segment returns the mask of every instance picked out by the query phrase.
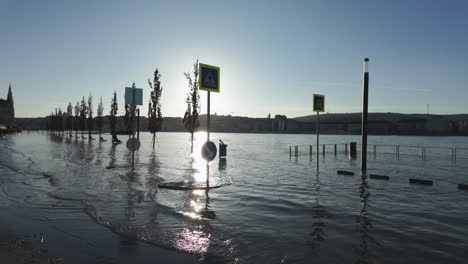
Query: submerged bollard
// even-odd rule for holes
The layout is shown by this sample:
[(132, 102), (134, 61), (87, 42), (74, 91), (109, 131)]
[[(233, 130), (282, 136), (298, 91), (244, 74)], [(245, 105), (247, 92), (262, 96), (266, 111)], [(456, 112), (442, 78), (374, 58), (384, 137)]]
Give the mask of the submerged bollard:
[(295, 146), (295, 157), (298, 157), (298, 146)]
[(373, 174), (371, 174), (369, 175), (371, 179), (387, 180), (391, 179), (388, 177), (390, 176), (381, 175)]
[(337, 144), (334, 144), (334, 154), (336, 157), (337, 153)]
[(354, 172), (342, 170), (337, 170), (337, 174), (350, 176), (354, 176)]
[(326, 144), (322, 145), (322, 150), (323, 148), (322, 153), (323, 151), (323, 156), (325, 156), (325, 145)]
[(219, 142), (219, 159), (222, 160), (226, 160), (227, 156), (227, 146), (229, 145), (225, 144), (222, 140), (219, 140), (220, 144)]
[(431, 180), (415, 179), (411, 179), (410, 177), (409, 182), (411, 184), (418, 184), (431, 186), (433, 185), (433, 181)]
[(348, 152), (348, 145), (349, 144), (345, 143), (345, 152), (346, 156)]
[(357, 152), (357, 143), (355, 142), (350, 142), (350, 157), (354, 159), (356, 158)]
[(309, 154), (312, 158), (313, 152), (313, 147), (311, 144), (309, 147)]

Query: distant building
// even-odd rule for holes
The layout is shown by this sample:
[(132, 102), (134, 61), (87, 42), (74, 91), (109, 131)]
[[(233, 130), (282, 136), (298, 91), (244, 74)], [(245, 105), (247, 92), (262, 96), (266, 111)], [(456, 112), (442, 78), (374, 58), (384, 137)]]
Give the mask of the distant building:
[(6, 100), (2, 99), (0, 99), (0, 124), (9, 128), (13, 126), (14, 121), (15, 117), (14, 108), (14, 103), (11, 89), (11, 85), (10, 83), (8, 91), (7, 98)]
[(276, 132), (281, 133), (285, 132), (287, 128), (287, 124), (288, 120), (286, 116), (282, 115), (275, 115), (274, 119), (272, 120), (272, 124), (273, 132)]
[(451, 132), (452, 128), (450, 123), (447, 119), (439, 117), (433, 117), (426, 119), (403, 119), (399, 121), (397, 125), (397, 129), (400, 134), (447, 134)]
[(417, 134), (426, 133), (427, 131), (427, 119), (403, 119), (398, 122), (397, 127), (399, 134)]

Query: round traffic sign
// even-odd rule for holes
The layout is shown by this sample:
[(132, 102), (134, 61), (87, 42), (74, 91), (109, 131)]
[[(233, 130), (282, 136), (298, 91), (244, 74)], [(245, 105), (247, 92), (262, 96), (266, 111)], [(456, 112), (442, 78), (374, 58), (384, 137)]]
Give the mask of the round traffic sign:
[(217, 151), (216, 145), (212, 142), (210, 141), (206, 141), (202, 147), (201, 153), (204, 160), (211, 161), (216, 157)]
[(131, 151), (135, 151), (139, 150), (139, 149), (141, 145), (140, 141), (136, 138), (130, 138), (126, 143), (126, 145), (127, 149)]

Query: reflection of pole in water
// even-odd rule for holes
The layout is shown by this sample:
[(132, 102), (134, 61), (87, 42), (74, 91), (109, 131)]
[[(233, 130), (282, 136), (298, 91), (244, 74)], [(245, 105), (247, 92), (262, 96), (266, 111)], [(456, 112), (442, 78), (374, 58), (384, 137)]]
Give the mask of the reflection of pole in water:
[[(314, 184), (315, 190), (315, 206), (314, 211), (315, 215), (313, 216), (314, 218), (314, 222), (312, 225), (313, 230), (312, 231), (311, 235), (312, 237), (315, 242), (320, 242), (324, 240), (325, 240), (325, 235), (324, 230), (326, 225), (324, 221), (324, 219), (326, 216), (326, 212), (324, 207), (320, 205), (320, 180), (319, 173), (317, 173), (316, 176), (316, 180)], [(312, 245), (314, 245), (314, 242), (312, 242)]]
[(359, 223), (360, 243), (360, 247), (356, 249), (356, 253), (358, 254), (358, 258), (356, 263), (368, 263), (369, 257), (369, 251), (368, 246), (369, 234), (368, 234), (372, 226), (370, 218), (368, 216), (368, 205), (370, 194), (368, 188), (367, 178), (364, 174), (361, 179), (362, 179), (359, 189), (360, 195), (360, 199), (362, 203), (362, 207), (359, 215), (356, 221)]
[(209, 187), (210, 189), (209, 180), (209, 163), (207, 160), (206, 165), (206, 189), (208, 192)]
[(205, 202), (205, 208), (201, 213), (202, 216), (209, 219), (212, 219), (216, 217), (216, 215), (213, 210), (212, 212), (209, 208), (210, 207), (209, 188), (210, 188), (209, 181), (209, 162), (206, 162), (206, 188), (205, 193), (206, 197)]

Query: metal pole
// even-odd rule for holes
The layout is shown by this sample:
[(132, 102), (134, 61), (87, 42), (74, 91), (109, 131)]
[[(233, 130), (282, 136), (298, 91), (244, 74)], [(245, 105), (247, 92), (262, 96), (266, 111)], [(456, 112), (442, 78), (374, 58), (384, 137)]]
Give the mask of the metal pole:
[(319, 124), (319, 112), (317, 112), (316, 123), (316, 148), (317, 158), (316, 156), (317, 162), (317, 173), (319, 170), (319, 133), (320, 129)]
[(133, 82), (132, 89), (132, 106), (131, 123), (131, 131), (133, 140), (132, 141), (132, 170), (134, 170), (134, 145), (133, 147), (135, 136), (134, 129), (134, 125), (135, 107), (135, 85)]
[(140, 109), (137, 109), (137, 114), (138, 112), (137, 119), (137, 138), (139, 141), (139, 131), (140, 133), (139, 129), (140, 117)]
[(367, 168), (367, 137), (368, 107), (368, 94), (369, 76), (368, 65), (369, 59), (365, 57), (364, 62), (364, 78), (363, 101), (362, 124), (362, 133), (361, 142), (362, 146), (361, 153), (361, 170), (363, 174), (366, 174)]
[(210, 139), (210, 91), (208, 91), (207, 98), (207, 141), (211, 140)]
[[(210, 91), (208, 91), (207, 94), (207, 143), (210, 139)], [(206, 184), (207, 188), (209, 188), (209, 164), (208, 160), (206, 164), (207, 169), (207, 173)]]

